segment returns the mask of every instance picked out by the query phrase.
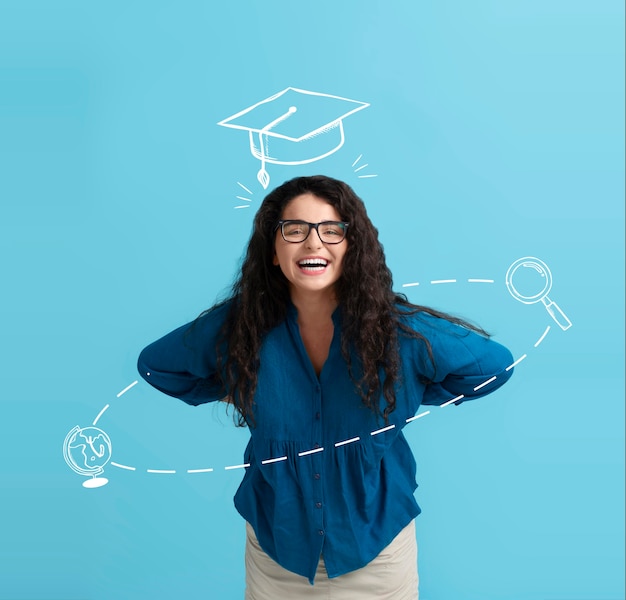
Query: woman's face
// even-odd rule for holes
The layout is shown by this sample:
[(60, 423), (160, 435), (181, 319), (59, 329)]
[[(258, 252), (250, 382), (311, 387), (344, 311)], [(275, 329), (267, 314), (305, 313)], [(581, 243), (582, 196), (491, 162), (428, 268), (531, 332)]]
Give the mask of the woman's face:
[[(274, 265), (278, 265), (289, 282), (292, 294), (304, 292), (313, 294), (321, 292), (331, 292), (335, 283), (341, 275), (343, 261), (347, 248), (347, 240), (334, 244), (326, 244), (321, 241), (317, 231), (312, 228), (306, 240), (300, 243), (293, 243), (283, 240), (280, 229), (276, 231)], [(281, 220), (300, 220), (312, 223), (319, 223), (325, 221), (342, 221), (341, 217), (333, 206), (324, 200), (310, 193), (306, 193), (296, 197), (289, 202), (283, 212)]]

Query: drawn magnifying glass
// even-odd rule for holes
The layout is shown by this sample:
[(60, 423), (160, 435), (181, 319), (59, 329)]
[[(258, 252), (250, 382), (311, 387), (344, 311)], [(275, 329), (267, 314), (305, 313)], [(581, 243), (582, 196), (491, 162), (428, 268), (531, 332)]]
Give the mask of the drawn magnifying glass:
[(552, 318), (562, 330), (567, 330), (573, 324), (556, 303), (551, 300), (548, 296), (552, 286), (552, 278), (550, 270), (544, 262), (535, 257), (525, 257), (517, 260), (508, 267), (505, 279), (507, 288), (511, 295), (517, 300), (525, 304), (542, 303)]

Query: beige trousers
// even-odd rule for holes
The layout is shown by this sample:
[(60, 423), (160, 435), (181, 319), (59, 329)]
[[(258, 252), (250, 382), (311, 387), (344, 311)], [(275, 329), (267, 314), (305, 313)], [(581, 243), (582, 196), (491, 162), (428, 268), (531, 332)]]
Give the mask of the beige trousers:
[(306, 578), (288, 571), (279, 565), (262, 550), (251, 526), (246, 522), (247, 535), (245, 555), (246, 575), (246, 585), (245, 600), (294, 600), (307, 599), (342, 600), (418, 600), (417, 547), (415, 533), (415, 524), (412, 520), (378, 556), (364, 567), (335, 578), (329, 579), (322, 557), (319, 563), (313, 587)]

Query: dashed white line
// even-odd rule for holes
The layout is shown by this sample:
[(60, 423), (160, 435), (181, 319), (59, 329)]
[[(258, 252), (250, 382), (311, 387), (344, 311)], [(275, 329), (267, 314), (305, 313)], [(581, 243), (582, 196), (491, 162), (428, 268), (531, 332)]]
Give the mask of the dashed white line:
[(356, 169), (355, 168), (355, 173), (365, 168), (370, 165), (367, 164), (367, 163), (361, 166)]
[(244, 201), (251, 202), (252, 202), (252, 200), (248, 198), (240, 196), (236, 196), (236, 198)]
[(377, 435), (395, 428), (395, 425), (392, 424), (392, 425), (386, 427), (370, 432), (371, 437), (372, 436)]
[(359, 161), (362, 157), (362, 154), (360, 154), (357, 158), (352, 165), (353, 168)]
[(319, 447), (314, 449), (298, 453), (298, 456), (301, 457), (312, 454), (324, 451), (324, 449), (323, 447)]
[(440, 408), (443, 408), (448, 406), (458, 401), (462, 400), (465, 396), (462, 394), (440, 405)]
[(406, 418), (406, 423), (408, 423), (414, 421), (427, 415), (431, 413), (430, 412), (429, 410), (422, 413), (416, 415), (407, 419)]
[(137, 468), (125, 465), (124, 465), (111, 461), (110, 464), (118, 468), (133, 471), (137, 470), (135, 469)]
[(369, 175), (359, 175), (358, 178), (373, 178), (379, 176), (376, 174), (373, 174)]
[[(287, 455), (260, 461), (262, 465), (271, 464), (288, 460)], [(306, 451), (297, 453), (299, 458), (305, 456), (325, 451), (323, 446)], [(164, 474), (175, 474), (177, 470), (163, 469), (146, 469), (147, 473)], [(344, 445), (360, 441), (361, 437), (358, 436), (335, 443), (334, 447), (340, 447)], [(430, 414), (430, 409), (405, 420), (407, 424)], [(466, 396), (462, 394), (440, 405), (441, 409), (461, 400)], [(112, 466), (125, 470), (136, 471), (136, 467), (125, 465), (111, 461)], [(251, 467), (249, 462), (238, 465), (225, 466), (223, 470), (231, 470)], [(370, 432), (371, 437), (393, 429), (396, 425), (392, 425)], [(541, 344), (552, 327), (548, 325), (540, 338), (534, 344), (535, 349)], [(186, 473), (206, 473), (213, 472), (214, 468), (205, 468), (201, 469), (188, 469)], [(524, 354), (507, 367), (506, 371), (510, 370), (527, 358), (527, 354)], [(494, 376), (473, 388), (476, 392), (498, 378)], [(494, 283), (494, 279), (479, 279), (471, 278), (466, 280), (471, 283)], [(431, 284), (457, 283), (457, 279), (443, 279), (441, 280), (430, 280)], [(136, 380), (117, 394), (118, 398), (138, 384)], [(110, 405), (106, 404), (93, 422), (94, 427)], [(402, 283), (402, 287), (411, 287), (420, 286), (419, 282)], [(249, 204), (234, 207), (240, 209), (249, 208)], [(248, 188), (237, 182), (243, 189), (252, 194)], [(352, 165), (356, 165), (363, 155), (360, 155)], [(238, 199), (252, 202), (247, 198), (237, 196)], [(358, 177), (375, 177), (378, 175), (364, 175)], [(363, 164), (357, 171), (368, 166)]]
[(550, 330), (551, 328), (552, 327), (548, 325), (546, 329), (540, 338), (535, 342), (534, 346), (535, 348), (538, 347), (545, 337)]
[(107, 404), (106, 404), (97, 416), (93, 422), (92, 425), (95, 426), (103, 414), (109, 407), (111, 405)]
[(527, 357), (527, 354), (524, 354), (504, 370), (508, 371), (513, 368), (517, 365)]
[(120, 397), (129, 390), (133, 387), (138, 384), (138, 380), (135, 380), (134, 382), (129, 385), (117, 394), (118, 399)]
[(335, 443), (335, 447), (339, 447), (347, 444), (355, 442), (360, 440), (360, 437), (358, 436), (346, 440)]
[(240, 205), (238, 206), (233, 207), (236, 209), (241, 209), (250, 208), (250, 206), (248, 205)]
[(282, 461), (287, 460), (287, 456), (283, 456), (281, 457), (263, 460), (261, 462), (262, 465), (274, 463)]
[(477, 391), (482, 388), (486, 386), (497, 379), (497, 376), (494, 376), (489, 379), (483, 382), (477, 386), (472, 389), (475, 391)]
[(250, 463), (244, 463), (244, 464), (228, 466), (224, 467), (225, 470), (230, 470), (244, 468), (250, 467)]

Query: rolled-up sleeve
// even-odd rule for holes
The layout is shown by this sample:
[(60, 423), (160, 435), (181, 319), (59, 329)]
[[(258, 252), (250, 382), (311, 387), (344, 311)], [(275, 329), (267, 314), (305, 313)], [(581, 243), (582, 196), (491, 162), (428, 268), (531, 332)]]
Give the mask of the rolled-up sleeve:
[(196, 405), (223, 399), (225, 395), (217, 367), (217, 352), (216, 347), (221, 326), (225, 317), (226, 307), (222, 305), (204, 314), (194, 321), (176, 329), (146, 347), (140, 354), (138, 360), (138, 371), (147, 382), (161, 392), (180, 399), (189, 404)]

